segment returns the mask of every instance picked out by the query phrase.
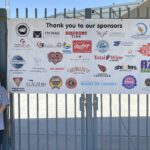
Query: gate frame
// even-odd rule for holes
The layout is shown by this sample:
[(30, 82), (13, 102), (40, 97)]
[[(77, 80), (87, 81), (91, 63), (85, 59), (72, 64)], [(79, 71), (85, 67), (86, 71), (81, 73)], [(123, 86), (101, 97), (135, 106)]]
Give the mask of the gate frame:
[[(3, 73), (5, 77), (3, 81), (2, 80), (2, 84), (7, 90), (7, 10), (5, 9), (0, 9), (0, 31), (2, 35), (1, 37), (0, 35), (0, 41), (3, 41), (0, 44), (0, 72), (2, 72)], [(5, 129), (2, 145), (2, 150), (8, 150), (9, 148), (9, 109), (7, 108), (4, 112), (4, 125)]]

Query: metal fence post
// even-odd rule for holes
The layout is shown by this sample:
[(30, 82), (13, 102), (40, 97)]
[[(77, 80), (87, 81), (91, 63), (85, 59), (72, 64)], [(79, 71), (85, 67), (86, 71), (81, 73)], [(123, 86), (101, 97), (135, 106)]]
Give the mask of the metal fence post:
[(93, 109), (94, 113), (93, 120), (93, 128), (92, 126), (93, 130), (93, 146), (92, 150), (97, 150), (97, 117), (98, 103), (98, 98), (95, 93), (93, 96)]
[(85, 97), (83, 93), (80, 98), (80, 104), (81, 118), (81, 146), (82, 144), (81, 150), (86, 150), (85, 147), (85, 114), (84, 110), (85, 106)]
[(10, 100), (11, 98), (10, 105), (10, 138), (11, 142), (10, 140), (11, 144), (10, 142), (11, 146), (11, 150), (15, 150), (15, 120), (14, 116), (15, 118), (14, 113), (14, 94), (10, 94)]
[[(94, 138), (92, 138), (93, 132), (93, 124), (92, 119), (93, 121), (92, 114), (92, 94), (86, 94), (86, 147), (87, 145), (86, 150), (92, 150), (93, 148), (94, 140), (97, 140)], [(86, 8), (85, 11), (85, 19), (91, 19), (92, 17), (92, 9), (90, 8)]]
[(86, 150), (92, 150), (93, 145), (93, 141), (92, 134), (93, 136), (92, 127), (92, 123), (93, 125), (92, 120), (92, 94), (86, 94)]
[[(3, 82), (2, 83), (2, 84), (6, 89), (7, 85), (7, 81), (6, 83), (7, 79), (7, 13), (5, 9), (0, 9), (0, 42), (1, 40), (0, 45), (0, 72), (2, 72), (4, 74), (5, 78)], [(8, 128), (9, 130), (8, 123), (8, 110), (9, 109), (5, 110), (4, 114), (4, 118), (5, 130), (6, 128), (3, 141), (2, 145), (2, 149), (4, 150), (8, 150), (9, 146), (8, 141)]]

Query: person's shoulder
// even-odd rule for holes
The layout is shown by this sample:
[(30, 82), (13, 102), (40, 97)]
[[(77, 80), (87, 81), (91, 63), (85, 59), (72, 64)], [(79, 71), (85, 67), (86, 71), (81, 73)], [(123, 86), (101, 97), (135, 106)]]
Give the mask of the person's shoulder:
[(0, 90), (6, 90), (5, 87), (1, 86), (0, 85)]

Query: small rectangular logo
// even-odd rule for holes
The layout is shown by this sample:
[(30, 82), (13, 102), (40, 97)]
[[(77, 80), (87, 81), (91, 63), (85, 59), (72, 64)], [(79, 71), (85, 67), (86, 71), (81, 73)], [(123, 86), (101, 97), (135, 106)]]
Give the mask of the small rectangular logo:
[(91, 53), (92, 51), (92, 41), (90, 40), (74, 40), (73, 43), (73, 52), (76, 53)]

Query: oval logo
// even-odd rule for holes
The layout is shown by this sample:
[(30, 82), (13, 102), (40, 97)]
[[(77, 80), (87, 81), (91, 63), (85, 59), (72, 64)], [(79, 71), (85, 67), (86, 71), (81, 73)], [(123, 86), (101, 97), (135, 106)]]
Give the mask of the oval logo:
[(54, 76), (50, 79), (49, 83), (53, 90), (55, 88), (60, 89), (60, 88), (62, 85), (62, 79), (58, 76)]
[(22, 67), (23, 67), (23, 66), (25, 62), (25, 60), (23, 59), (24, 58), (18, 55), (17, 55), (13, 57), (11, 61), (11, 64), (14, 68), (19, 69)]
[(123, 83), (122, 84), (125, 88), (130, 89), (134, 88), (137, 84), (136, 78), (134, 76), (130, 75), (127, 76), (123, 78)]
[(146, 86), (150, 86), (150, 78), (149, 78), (145, 80), (145, 84)]
[(77, 83), (76, 79), (72, 78), (70, 78), (66, 80), (66, 86), (70, 89), (74, 89), (77, 85)]
[(21, 23), (17, 25), (16, 30), (17, 35), (21, 36), (19, 37), (24, 37), (28, 35), (30, 30), (27, 24), (23, 23)]
[(107, 41), (103, 40), (102, 40), (98, 42), (96, 46), (98, 51), (103, 53), (107, 51), (109, 47), (109, 43)]

